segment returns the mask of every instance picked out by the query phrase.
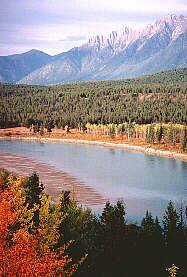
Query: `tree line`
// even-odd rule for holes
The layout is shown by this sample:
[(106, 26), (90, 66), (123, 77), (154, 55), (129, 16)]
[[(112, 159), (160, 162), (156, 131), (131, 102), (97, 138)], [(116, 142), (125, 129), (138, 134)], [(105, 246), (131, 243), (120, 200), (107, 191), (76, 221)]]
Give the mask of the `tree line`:
[(177, 265), (179, 277), (185, 277), (187, 273), (186, 255), (187, 251), (187, 208), (181, 202), (177, 209), (170, 200), (163, 216), (162, 220), (152, 216), (151, 212), (147, 211), (140, 224), (128, 222), (125, 203), (119, 199), (115, 205), (107, 202), (101, 214), (96, 216), (89, 208), (84, 209), (76, 204), (71, 198), (71, 191), (62, 191), (58, 203), (52, 203), (46, 194), (37, 174), (35, 173), (28, 177), (18, 178), (12, 176), (5, 170), (1, 170), (0, 177), (0, 253), (0, 271), (2, 276), (79, 276), (83, 277), (122, 276), (136, 277), (141, 276), (169, 276), (167, 269), (171, 271), (172, 264)]
[(0, 127), (3, 128), (21, 126), (27, 126), (32, 122), (35, 126), (39, 125), (49, 129), (53, 126), (63, 129), (66, 125), (72, 128), (78, 128), (79, 124), (85, 126), (88, 122), (91, 124), (121, 124), (127, 122), (135, 122), (138, 124), (165, 123), (172, 122), (170, 123), (187, 124), (187, 86), (184, 80), (185, 76), (185, 69), (179, 69), (173, 71), (163, 72), (140, 78), (114, 81), (100, 81), (72, 83), (50, 86), (32, 86), (22, 85), (0, 84)]
[[(181, 150), (185, 150), (187, 143), (187, 129), (186, 125), (175, 124), (169, 123), (171, 124), (159, 124), (155, 123), (151, 124), (143, 125), (136, 124), (135, 122), (128, 122), (130, 123), (116, 124), (109, 124), (105, 125), (101, 124), (97, 125), (88, 123), (85, 125), (87, 133), (105, 135), (109, 135), (112, 139), (114, 136), (127, 139), (136, 138), (143, 138), (145, 142), (153, 144), (156, 143), (160, 144), (161, 142), (170, 143), (175, 146), (179, 142)], [(84, 132), (83, 124), (79, 124), (79, 132)]]

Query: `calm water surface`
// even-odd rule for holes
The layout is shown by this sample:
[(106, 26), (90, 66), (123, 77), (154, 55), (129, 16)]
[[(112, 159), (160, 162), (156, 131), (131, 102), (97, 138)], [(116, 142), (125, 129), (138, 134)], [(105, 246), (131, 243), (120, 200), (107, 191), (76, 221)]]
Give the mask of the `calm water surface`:
[[(21, 156), (29, 157), (35, 160), (41, 161), (54, 166), (59, 169), (77, 177), (80, 181), (93, 188), (113, 203), (118, 199), (123, 199), (126, 203), (128, 215), (130, 219), (137, 219), (143, 216), (147, 209), (152, 212), (153, 216), (157, 215), (161, 217), (167, 205), (169, 200), (179, 203), (187, 200), (187, 163), (179, 160), (147, 155), (143, 153), (122, 150), (92, 145), (49, 143), (42, 143), (18, 141), (0, 141), (0, 152), (7, 152)], [(94, 210), (99, 211), (98, 207)]]

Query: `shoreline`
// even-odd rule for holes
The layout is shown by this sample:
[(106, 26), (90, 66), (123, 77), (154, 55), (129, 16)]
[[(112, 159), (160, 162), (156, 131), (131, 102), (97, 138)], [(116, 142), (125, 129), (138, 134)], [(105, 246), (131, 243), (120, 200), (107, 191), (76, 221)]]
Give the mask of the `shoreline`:
[(167, 158), (171, 158), (184, 161), (187, 162), (187, 154), (184, 154), (166, 150), (166, 151), (161, 150), (157, 150), (151, 147), (147, 147), (134, 145), (126, 143), (123, 144), (119, 143), (106, 142), (94, 140), (82, 140), (78, 139), (60, 138), (50, 138), (40, 137), (42, 138), (34, 137), (13, 136), (2, 136), (1, 135), (0, 140), (20, 140), (40, 142), (45, 143), (49, 142), (54, 143), (68, 143), (79, 144), (94, 145), (108, 147), (113, 148), (117, 148), (126, 150), (131, 151), (135, 151), (142, 152), (148, 155), (158, 156)]

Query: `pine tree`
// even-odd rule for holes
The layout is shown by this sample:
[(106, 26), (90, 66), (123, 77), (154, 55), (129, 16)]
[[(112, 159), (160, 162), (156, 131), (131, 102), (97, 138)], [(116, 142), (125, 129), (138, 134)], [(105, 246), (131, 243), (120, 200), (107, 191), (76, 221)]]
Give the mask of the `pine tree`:
[(111, 205), (109, 201), (107, 201), (104, 209), (101, 216), (100, 217), (102, 224), (103, 224), (108, 228), (114, 229), (120, 226), (124, 226), (125, 222), (125, 217), (126, 213), (125, 210), (125, 206), (123, 202), (123, 201), (118, 200), (116, 204), (113, 206)]
[(169, 124), (168, 135), (168, 139), (170, 143), (173, 143), (173, 131), (174, 129), (173, 124)]
[(183, 150), (184, 151), (186, 147), (187, 141), (187, 133), (186, 126), (182, 128), (180, 135), (180, 146), (181, 150)]
[(157, 129), (156, 132), (156, 139), (159, 144), (160, 144), (162, 137), (163, 133), (163, 129), (161, 124)]
[(154, 144), (155, 138), (155, 133), (153, 125), (152, 124), (146, 128), (146, 140), (149, 144), (150, 143)]
[(151, 123), (150, 128), (150, 133), (149, 134), (150, 138), (150, 142), (153, 144), (154, 144), (155, 138), (155, 133), (153, 125)]
[(149, 143), (149, 126), (146, 127), (145, 138), (147, 143)]
[(168, 205), (164, 215), (163, 218), (164, 233), (165, 237), (165, 241), (167, 246), (172, 246), (176, 244), (176, 240), (178, 229), (179, 219), (179, 215), (178, 215), (176, 210), (174, 207), (173, 203), (170, 201)]
[[(24, 192), (26, 199), (26, 203), (28, 203), (28, 207), (33, 209), (34, 205), (39, 205), (40, 207), (41, 201), (41, 197), (44, 190), (44, 188), (43, 184), (39, 182), (39, 177), (37, 173), (35, 171), (32, 175), (25, 179), (24, 184)], [(37, 225), (38, 225), (39, 219), (39, 210), (35, 211), (33, 218), (34, 223)]]
[(141, 226), (144, 232), (146, 232), (150, 234), (154, 231), (155, 224), (154, 223), (154, 219), (152, 218), (152, 214), (148, 212), (148, 209), (146, 212), (146, 216), (142, 219)]
[(173, 140), (172, 141), (173, 145), (176, 145), (177, 141), (177, 129), (178, 128), (174, 127), (173, 132)]

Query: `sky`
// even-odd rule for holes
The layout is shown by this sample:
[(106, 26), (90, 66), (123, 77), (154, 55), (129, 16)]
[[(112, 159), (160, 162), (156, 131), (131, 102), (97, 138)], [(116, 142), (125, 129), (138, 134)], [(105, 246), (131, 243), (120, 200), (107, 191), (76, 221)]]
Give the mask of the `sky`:
[(180, 14), (187, 15), (187, 0), (33, 0), (29, 1), (25, 0), (0, 0), (0, 56), (23, 53), (33, 49), (37, 49), (43, 51), (48, 54), (53, 55), (63, 52), (87, 42), (88, 39), (96, 35), (107, 35), (113, 31), (117, 31), (126, 26), (136, 29), (142, 28), (149, 24), (153, 23), (158, 19), (169, 14)]

